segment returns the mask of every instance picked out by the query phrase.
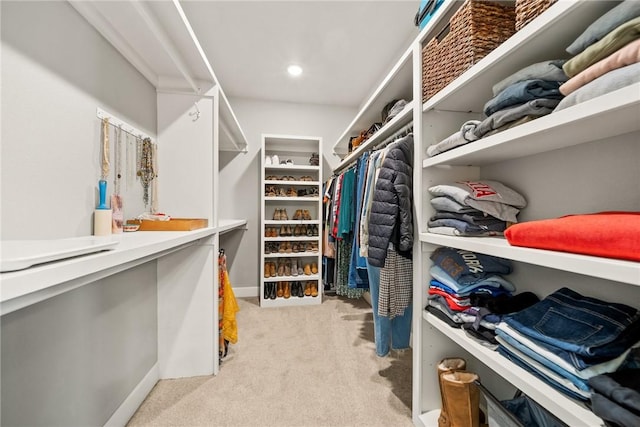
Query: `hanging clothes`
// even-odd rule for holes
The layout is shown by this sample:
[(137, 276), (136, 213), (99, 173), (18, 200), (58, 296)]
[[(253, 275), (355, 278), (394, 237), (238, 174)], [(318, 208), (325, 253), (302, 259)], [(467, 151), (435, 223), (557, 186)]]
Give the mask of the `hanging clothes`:
[(238, 328), (236, 318), (236, 313), (240, 310), (232, 288), (226, 266), (226, 256), (222, 248), (219, 252), (218, 265), (219, 291), (219, 355), (221, 359), (227, 355), (228, 351), (229, 343), (237, 344), (238, 336)]
[(328, 291), (334, 288), (335, 280), (335, 269), (336, 247), (335, 240), (331, 235), (331, 218), (333, 203), (333, 193), (336, 181), (333, 176), (324, 184), (323, 193), (323, 221), (322, 234), (323, 238), (322, 247), (322, 277), (324, 290)]
[(368, 278), (366, 260), (360, 253), (360, 238), (359, 234), (360, 224), (360, 216), (363, 205), (363, 194), (364, 194), (367, 169), (369, 157), (369, 153), (365, 152), (358, 160), (356, 168), (356, 194), (354, 206), (354, 215), (353, 240), (348, 279), (348, 286), (351, 288), (368, 288)]
[(410, 134), (391, 144), (387, 148), (380, 156), (381, 162), (375, 181), (368, 221), (368, 247), (367, 260), (370, 290), (372, 298), (376, 352), (378, 356), (386, 356), (391, 349), (399, 350), (409, 348), (411, 330), (413, 274), (412, 269), (413, 223), (412, 213), (413, 143), (413, 135)]
[(369, 235), (368, 229), (369, 221), (369, 216), (373, 199), (373, 194), (375, 187), (375, 183), (384, 155), (384, 150), (380, 150), (372, 153), (368, 161), (364, 195), (363, 200), (363, 207), (361, 213), (359, 232), (360, 244), (360, 254), (363, 258), (368, 256)]
[(360, 298), (364, 292), (364, 289), (349, 287), (349, 273), (352, 249), (353, 249), (353, 235), (355, 216), (355, 212), (354, 205), (356, 197), (356, 172), (353, 167), (341, 174), (338, 181), (340, 185), (339, 203), (336, 228), (336, 237), (338, 240), (338, 255), (336, 261), (336, 268), (337, 272), (336, 283), (336, 294), (350, 298)]
[(383, 268), (390, 242), (398, 252), (405, 255), (410, 255), (413, 247), (412, 199), (413, 159), (413, 135), (410, 134), (389, 146), (378, 175), (375, 187), (369, 220), (369, 245), (368, 264)]

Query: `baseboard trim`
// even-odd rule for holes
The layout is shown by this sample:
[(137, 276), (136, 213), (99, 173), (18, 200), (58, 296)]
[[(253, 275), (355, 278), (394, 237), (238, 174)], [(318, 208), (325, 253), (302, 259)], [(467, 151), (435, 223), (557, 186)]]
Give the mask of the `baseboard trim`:
[(252, 286), (242, 287), (238, 287), (234, 286), (233, 289), (234, 295), (239, 298), (259, 297), (259, 291), (258, 287)]
[(159, 380), (159, 370), (158, 363), (156, 363), (136, 386), (133, 390), (111, 417), (105, 424), (105, 427), (116, 427), (125, 426), (128, 422), (152, 389)]

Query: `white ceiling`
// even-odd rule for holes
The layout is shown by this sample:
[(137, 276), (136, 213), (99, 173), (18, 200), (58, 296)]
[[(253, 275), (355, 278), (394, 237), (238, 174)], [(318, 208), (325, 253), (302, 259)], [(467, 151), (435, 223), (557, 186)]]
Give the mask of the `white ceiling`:
[[(150, 1), (128, 0), (69, 0), (72, 6), (93, 25), (157, 88), (190, 87), (198, 93), (205, 93), (217, 79), (227, 96), (277, 101), (358, 107), (363, 104), (408, 47), (419, 31), (412, 22), (419, 4), (419, 0), (304, 0), (288, 1), (158, 0)], [(215, 80), (193, 43), (191, 34), (180, 16), (182, 9), (215, 75)], [(292, 79), (285, 71), (292, 62), (304, 67), (303, 75)]]
[[(358, 106), (364, 102), (418, 33), (412, 21), (419, 5), (419, 0), (351, 1), (198, 1), (185, 0), (180, 3), (219, 81), (227, 96), (279, 101), (349, 106)], [(292, 63), (300, 64), (305, 71), (298, 79), (287, 76), (286, 67)]]

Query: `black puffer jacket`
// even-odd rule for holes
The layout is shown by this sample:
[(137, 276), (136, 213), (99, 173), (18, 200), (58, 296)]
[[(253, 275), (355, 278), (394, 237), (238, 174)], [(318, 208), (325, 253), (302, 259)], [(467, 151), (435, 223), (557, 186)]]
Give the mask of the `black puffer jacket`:
[(375, 187), (368, 225), (369, 238), (368, 261), (371, 266), (383, 267), (390, 241), (401, 255), (410, 256), (413, 244), (412, 202), (413, 154), (413, 135), (409, 135), (391, 145), (383, 161)]

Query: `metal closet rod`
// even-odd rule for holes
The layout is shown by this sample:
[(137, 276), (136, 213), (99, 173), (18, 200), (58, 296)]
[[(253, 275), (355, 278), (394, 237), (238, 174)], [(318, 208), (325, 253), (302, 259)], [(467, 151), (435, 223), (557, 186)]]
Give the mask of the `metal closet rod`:
[[(363, 154), (366, 151), (373, 151), (387, 145), (392, 142), (399, 138), (408, 134), (413, 131), (413, 122), (411, 122), (404, 126), (390, 136), (383, 140), (383, 141), (373, 145), (366, 150), (362, 150)], [(336, 174), (341, 171), (346, 169), (356, 162), (360, 155), (352, 159), (348, 162), (340, 165), (334, 169), (333, 173)]]

